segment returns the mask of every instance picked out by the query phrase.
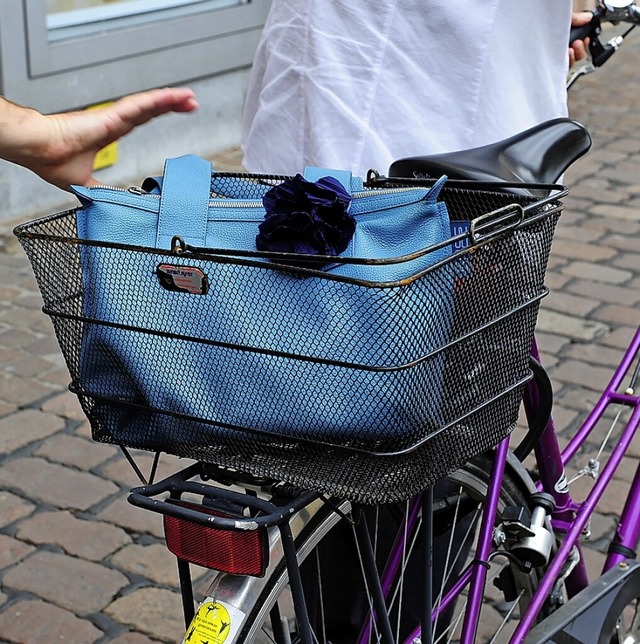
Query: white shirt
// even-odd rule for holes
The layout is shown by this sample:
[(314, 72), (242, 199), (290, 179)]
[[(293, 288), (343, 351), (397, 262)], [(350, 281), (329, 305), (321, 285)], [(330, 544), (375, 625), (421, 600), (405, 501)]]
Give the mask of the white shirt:
[(402, 157), (464, 149), (490, 143), (566, 113), (566, 81), (572, 0), (274, 0), (258, 47), (244, 114), (243, 133), (244, 165), (249, 171), (291, 174), (301, 171), (305, 165), (347, 169), (363, 177), (371, 166), (385, 174), (391, 162)]

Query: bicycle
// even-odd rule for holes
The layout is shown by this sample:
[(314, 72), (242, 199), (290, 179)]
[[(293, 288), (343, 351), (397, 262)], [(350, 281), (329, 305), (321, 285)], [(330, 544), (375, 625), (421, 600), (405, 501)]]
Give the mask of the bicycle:
[[(463, 641), (473, 641), (489, 568), (499, 558), (508, 562), (497, 572), (509, 617), (519, 610), (525, 613), (512, 637), (518, 642), (529, 630), (530, 641), (549, 641), (563, 630), (579, 641), (593, 641), (594, 623), (607, 635), (619, 631), (619, 602), (638, 599), (638, 566), (627, 560), (637, 546), (640, 528), (635, 503), (640, 477), (636, 475), (607, 566), (609, 572), (594, 584), (587, 583), (577, 541), (599, 496), (608, 483), (640, 420), (637, 395), (617, 392), (619, 383), (628, 372), (635, 384), (640, 366), (632, 366), (640, 351), (640, 336), (636, 334), (601, 402), (562, 455), (548, 422), (549, 392), (543, 369), (533, 362), (534, 385), (529, 386), (526, 401), (530, 414), (530, 429), (524, 442), (512, 453), (505, 438), (495, 450), (495, 456), (478, 456), (428, 493), (410, 502), (395, 521), (402, 527), (393, 546), (382, 545), (382, 540), (395, 539), (385, 534), (372, 546), (370, 526), (383, 511), (393, 517), (398, 507), (372, 509), (298, 490), (276, 481), (241, 475), (228, 469), (198, 463), (169, 479), (132, 490), (130, 502), (165, 515), (168, 545), (178, 557), (188, 631), (184, 641), (193, 641), (196, 635), (220, 641), (256, 641), (269, 617), (274, 640), (313, 642), (324, 627), (336, 626), (313, 615), (325, 593), (313, 594), (322, 566), (324, 536), (339, 529), (356, 533), (365, 578), (369, 580), (376, 619), (367, 618), (367, 606), (350, 608), (348, 617), (361, 617), (355, 638), (364, 642), (372, 631), (381, 629), (380, 641), (425, 639), (459, 627), (449, 611), (470, 581), (470, 609), (462, 621)], [(495, 176), (502, 180), (523, 179), (523, 170), (533, 173), (524, 179), (544, 184), (563, 171), (572, 158), (586, 151), (588, 136), (579, 126), (563, 119), (477, 153), (477, 167), (461, 167), (456, 155), (420, 160), (419, 172), (439, 173), (444, 163), (450, 176), (454, 167), (462, 174), (486, 173), (496, 155), (531, 145), (535, 138), (550, 139), (556, 165), (510, 156), (518, 163), (513, 176)], [(577, 451), (610, 401), (634, 409), (620, 440), (589, 497), (579, 509), (561, 483), (563, 466)], [(434, 603), (426, 575), (424, 607), (396, 608), (402, 582), (413, 588), (413, 581), (403, 579), (406, 567), (418, 570), (414, 557), (428, 557), (430, 537), (434, 546), (456, 542), (463, 554), (435, 563), (433, 580), (448, 580), (437, 564), (452, 571), (444, 595), (437, 592)], [(228, 572), (215, 577), (205, 600), (195, 616), (187, 560)], [(532, 446), (540, 466), (540, 481), (534, 480), (521, 463)], [(376, 553), (391, 549), (390, 565), (377, 584)], [(401, 185), (407, 171), (399, 166), (380, 185)], [(290, 608), (278, 608), (292, 600), (298, 625), (289, 632)], [(395, 607), (389, 620), (383, 619), (385, 597)], [(558, 154), (568, 141), (573, 143), (568, 157)], [(240, 485), (244, 493), (219, 486), (228, 484)], [(567, 535), (558, 547), (554, 537), (562, 531)], [(417, 552), (416, 539), (425, 539), (427, 546)], [(469, 546), (472, 531), (477, 535), (478, 545)], [(329, 599), (342, 603), (346, 598), (332, 594)], [(486, 508), (481, 520), (477, 518), (479, 506)], [(574, 596), (564, 607), (565, 592)], [(534, 628), (538, 613), (546, 617)], [(594, 616), (595, 606), (606, 614)], [(464, 571), (470, 552), (476, 552)], [(168, 500), (155, 498), (168, 492)], [(392, 578), (400, 571), (399, 584)], [(633, 628), (639, 628), (637, 612)], [(405, 620), (395, 620), (399, 611)], [(463, 160), (475, 157), (467, 152)], [(361, 561), (357, 555), (348, 561)]]

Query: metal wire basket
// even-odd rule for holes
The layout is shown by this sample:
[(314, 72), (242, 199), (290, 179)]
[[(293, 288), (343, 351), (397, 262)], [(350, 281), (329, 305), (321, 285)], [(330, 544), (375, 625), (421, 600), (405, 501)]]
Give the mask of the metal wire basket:
[[(154, 327), (138, 325), (135, 319), (100, 319), (92, 302), (100, 296), (87, 273), (87, 255), (100, 257), (100, 265), (115, 274), (147, 275), (157, 281), (157, 266), (185, 261), (185, 254), (163, 250), (79, 240), (74, 209), (18, 226), (14, 231), (30, 260), (71, 376), (70, 389), (77, 395), (97, 441), (188, 457), (363, 503), (384, 503), (408, 498), (504, 439), (515, 427), (523, 389), (530, 376), (529, 355), (540, 299), (545, 295), (544, 276), (563, 192), (537, 193), (450, 181), (441, 194), (453, 220), (470, 220), (470, 231), (449, 241), (457, 248), (448, 258), (399, 283), (383, 284), (313, 275), (298, 280), (278, 297), (304, 302), (311, 292), (338, 313), (312, 340), (304, 339), (304, 351), (277, 346), (278, 325), (295, 325), (297, 320), (278, 317), (278, 299), (273, 299), (273, 315), (257, 324), (276, 332), (242, 341), (209, 319), (202, 319), (201, 333), (185, 335), (160, 308), (153, 312)], [(221, 282), (237, 284), (238, 300), (272, 296), (272, 274), (289, 268), (259, 261), (250, 254), (191, 252), (187, 264), (206, 274), (210, 294)], [(136, 354), (180, 360), (182, 377), (165, 384), (162, 393), (147, 390), (119, 395), (127, 376), (122, 355), (111, 355), (109, 337), (135, 348)], [(349, 432), (325, 427), (318, 419), (307, 419), (296, 404), (296, 396), (316, 396), (318, 405), (327, 404), (327, 386), (353, 422)], [(344, 290), (370, 307), (370, 334), (380, 337), (375, 353), (352, 340), (348, 311), (339, 312), (340, 297)], [(297, 389), (278, 400), (260, 398), (261, 378), (277, 378), (278, 363), (296, 371)], [(216, 377), (205, 383), (187, 376), (203, 355), (215, 365)], [(222, 417), (212, 392), (222, 386), (238, 415)], [(449, 305), (425, 317), (424, 303), (426, 293), (442, 293)], [(185, 298), (183, 316), (196, 320), (202, 317), (201, 298)], [(362, 401), (359, 388), (363, 382), (373, 383), (381, 395), (377, 405)], [(141, 285), (135, 280), (119, 294), (124, 303), (134, 300)], [(87, 378), (94, 351), (102, 351), (99, 373)], [(277, 419), (277, 427), (295, 426), (296, 431), (275, 430), (263, 418)], [(98, 336), (107, 343), (101, 349), (89, 340)], [(434, 319), (448, 332), (434, 332)], [(253, 311), (238, 310), (239, 320)], [(268, 372), (262, 366), (267, 356), (271, 363)]]

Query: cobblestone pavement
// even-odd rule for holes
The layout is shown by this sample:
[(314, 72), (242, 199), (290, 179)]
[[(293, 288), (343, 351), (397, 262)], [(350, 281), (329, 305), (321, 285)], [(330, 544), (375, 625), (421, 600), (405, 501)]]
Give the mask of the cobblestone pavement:
[[(116, 447), (93, 443), (75, 398), (66, 391), (67, 375), (47, 318), (40, 311), (41, 304), (27, 261), (5, 225), (0, 236), (0, 642), (112, 642), (134, 644), (177, 641), (181, 636), (181, 612), (175, 562), (163, 546), (160, 518), (127, 505), (126, 490), (138, 482)], [(636, 108), (640, 79), (635, 62), (640, 51), (640, 37), (633, 38), (603, 72), (583, 79), (571, 93), (572, 115), (591, 130), (595, 148), (570, 171), (565, 180), (572, 189), (556, 235), (547, 281), (553, 292), (544, 302), (539, 322), (539, 341), (557, 393), (556, 419), (565, 442), (597, 398), (597, 392), (609, 378), (640, 317), (640, 116)], [(586, 553), (589, 570), (601, 567), (606, 534), (611, 530), (640, 457), (640, 444), (637, 438), (592, 523), (592, 536)], [(177, 461), (167, 457), (162, 464), (162, 471), (174, 470)], [(218, 167), (230, 159), (217, 159)]]

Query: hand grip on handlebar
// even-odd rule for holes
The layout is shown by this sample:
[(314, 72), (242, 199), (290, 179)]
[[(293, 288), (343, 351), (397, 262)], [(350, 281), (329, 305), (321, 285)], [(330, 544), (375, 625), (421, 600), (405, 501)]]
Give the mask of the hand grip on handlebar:
[(598, 37), (601, 32), (601, 20), (606, 13), (606, 8), (600, 7), (593, 12), (592, 20), (588, 24), (578, 27), (573, 27), (570, 32), (570, 44), (577, 40), (583, 40), (589, 37), (589, 50), (593, 67), (600, 67), (615, 53), (616, 49), (612, 41), (603, 45)]
[(604, 13), (603, 8), (598, 8), (593, 12), (593, 16), (590, 22), (581, 26), (571, 27), (569, 43), (570, 44), (577, 40), (584, 40), (587, 38), (592, 38), (598, 35), (601, 30), (601, 19)]

